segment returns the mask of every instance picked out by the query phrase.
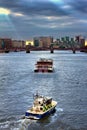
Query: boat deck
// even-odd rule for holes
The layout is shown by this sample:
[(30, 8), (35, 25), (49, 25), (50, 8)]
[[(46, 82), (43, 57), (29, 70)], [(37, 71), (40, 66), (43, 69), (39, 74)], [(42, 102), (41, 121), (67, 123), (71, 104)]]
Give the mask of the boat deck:
[(26, 111), (29, 113), (36, 114), (43, 114), (53, 108), (57, 105), (57, 102), (56, 101), (52, 101), (52, 105), (51, 103), (52, 106), (45, 111), (41, 110), (37, 111), (39, 110), (33, 110), (33, 108), (32, 108)]

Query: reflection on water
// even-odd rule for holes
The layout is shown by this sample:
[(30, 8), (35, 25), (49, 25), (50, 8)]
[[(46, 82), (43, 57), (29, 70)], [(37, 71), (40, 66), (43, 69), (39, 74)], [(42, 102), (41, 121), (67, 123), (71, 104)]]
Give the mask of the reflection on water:
[[(70, 51), (56, 51), (52, 54), (51, 55), (49, 51), (35, 51), (28, 54), (24, 53), (26, 52), (21, 52), (4, 54), (0, 54), (0, 130), (54, 130), (86, 130), (87, 128), (87, 74), (87, 54), (78, 52), (74, 54)], [(22, 119), (23, 116), (24, 118), (25, 111), (32, 105), (33, 99), (33, 94), (38, 90), (43, 95), (53, 97), (58, 103), (58, 104), (56, 108), (56, 112), (45, 118), (39, 121), (26, 119)], [(36, 62), (39, 58), (45, 58), (52, 58), (54, 62), (54, 69), (55, 69), (54, 73), (34, 73), (34, 66)]]

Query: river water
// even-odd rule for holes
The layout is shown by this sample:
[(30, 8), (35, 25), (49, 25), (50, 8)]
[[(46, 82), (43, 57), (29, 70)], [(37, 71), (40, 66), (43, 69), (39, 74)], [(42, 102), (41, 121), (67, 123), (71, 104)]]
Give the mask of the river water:
[[(31, 53), (21, 52), (13, 52), (6, 54), (0, 54), (0, 130), (87, 130), (87, 55), (86, 53), (76, 52), (76, 54), (73, 54), (72, 51), (56, 51), (52, 54), (48, 51), (32, 51)], [(32, 105), (33, 99), (33, 94), (37, 91), (45, 96), (49, 96), (51, 97), (58, 102), (55, 113), (41, 120), (37, 121), (38, 120), (23, 119), (26, 110)], [(52, 58), (54, 62), (54, 70), (56, 70), (52, 73), (34, 73), (34, 69), (36, 61), (40, 58)]]

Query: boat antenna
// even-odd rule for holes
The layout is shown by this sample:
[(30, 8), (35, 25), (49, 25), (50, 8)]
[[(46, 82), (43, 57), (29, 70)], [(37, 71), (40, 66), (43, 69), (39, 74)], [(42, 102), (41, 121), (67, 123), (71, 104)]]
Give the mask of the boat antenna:
[(37, 90), (36, 94), (33, 94), (33, 98), (38, 98), (39, 95)]
[(38, 90), (36, 93), (36, 97), (38, 97), (39, 93), (38, 95)]

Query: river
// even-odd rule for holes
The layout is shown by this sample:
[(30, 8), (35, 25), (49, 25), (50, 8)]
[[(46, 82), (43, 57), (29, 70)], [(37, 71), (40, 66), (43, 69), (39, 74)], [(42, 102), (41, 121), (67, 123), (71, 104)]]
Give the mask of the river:
[[(56, 51), (52, 54), (48, 51), (32, 51), (31, 53), (21, 52), (11, 52), (7, 54), (3, 53), (0, 54), (0, 130), (87, 130), (87, 54), (78, 51), (76, 54), (73, 54), (72, 51)], [(37, 121), (38, 120), (23, 119), (26, 110), (32, 105), (33, 99), (33, 94), (37, 91), (45, 96), (49, 96), (51, 97), (58, 102), (55, 113), (41, 120)], [(34, 73), (34, 69), (36, 61), (40, 58), (49, 58), (53, 59), (54, 67), (54, 72), (52, 73)]]

